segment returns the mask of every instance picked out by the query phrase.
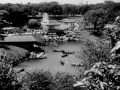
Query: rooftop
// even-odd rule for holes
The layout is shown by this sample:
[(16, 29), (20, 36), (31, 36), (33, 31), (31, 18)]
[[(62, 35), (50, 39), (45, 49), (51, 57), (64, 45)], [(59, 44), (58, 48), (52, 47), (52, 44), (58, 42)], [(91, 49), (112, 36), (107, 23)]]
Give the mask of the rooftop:
[(46, 26), (59, 26), (60, 24), (58, 21), (54, 20), (49, 20), (49, 23), (46, 24)]
[(16, 28), (17, 27), (6, 27), (2, 28), (2, 30), (12, 30)]
[(0, 37), (6, 37), (6, 35), (4, 34), (0, 34)]
[(69, 23), (75, 23), (77, 19), (63, 19), (62, 22)]
[(5, 42), (36, 42), (37, 40), (33, 37), (35, 36), (29, 35), (17, 35), (15, 36), (9, 36), (4, 39)]

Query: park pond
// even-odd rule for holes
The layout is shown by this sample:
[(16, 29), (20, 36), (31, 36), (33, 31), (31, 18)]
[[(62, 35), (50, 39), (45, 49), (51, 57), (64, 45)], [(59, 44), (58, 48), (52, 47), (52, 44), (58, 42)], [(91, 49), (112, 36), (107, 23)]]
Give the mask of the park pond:
[[(26, 61), (18, 65), (16, 68), (23, 68), (28, 71), (39, 70), (49, 71), (53, 74), (56, 74), (58, 72), (64, 72), (75, 75), (80, 73), (80, 69), (83, 69), (81, 68), (80, 68), (72, 66), (72, 64), (79, 63), (83, 62), (82, 61), (79, 56), (80, 56), (81, 49), (82, 43), (81, 41), (72, 41), (68, 42), (69, 41), (65, 42), (57, 43), (58, 46), (56, 47), (54, 43), (52, 42), (47, 45), (49, 46), (42, 47), (45, 51), (45, 53), (47, 57), (47, 59), (37, 59)], [(71, 54), (65, 57), (62, 57), (63, 54), (60, 52), (53, 52), (53, 50), (57, 50), (56, 49), (68, 51), (71, 51), (75, 53), (73, 54)], [(61, 65), (60, 61), (64, 61), (64, 65)]]

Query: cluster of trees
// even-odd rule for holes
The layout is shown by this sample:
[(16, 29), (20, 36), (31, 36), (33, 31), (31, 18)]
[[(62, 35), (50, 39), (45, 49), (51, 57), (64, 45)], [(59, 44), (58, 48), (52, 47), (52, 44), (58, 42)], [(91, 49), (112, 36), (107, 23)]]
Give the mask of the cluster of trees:
[(28, 22), (28, 28), (32, 29), (36, 29), (41, 27), (41, 25), (40, 21), (39, 21), (35, 19), (30, 19)]
[(41, 2), (43, 3), (33, 4), (29, 4), (31, 3), (25, 4), (0, 4), (0, 10), (5, 10), (9, 12), (19, 11), (24, 12), (24, 14), (35, 16), (36, 15), (40, 12), (41, 13), (46, 12), (50, 14), (51, 15), (73, 15), (85, 13), (89, 8), (91, 6), (87, 5), (80, 6), (78, 5), (68, 4), (64, 4), (62, 5), (57, 2), (51, 2), (49, 3), (45, 2)]
[[(29, 4), (9, 4), (11, 3), (5, 4), (0, 4), (0, 19), (1, 17), (0, 21), (6, 23), (5, 20), (9, 23), (6, 24), (12, 24), (14, 26), (21, 26), (25, 25), (28, 21), (28, 16), (35, 16), (41, 13), (47, 12), (48, 13), (50, 14), (48, 15), (54, 15), (67, 16), (71, 15), (70, 16), (78, 15), (82, 14), (82, 15), (86, 14), (87, 18), (89, 16), (93, 16), (93, 17), (95, 16), (94, 22), (92, 21), (91, 21), (95, 26), (94, 28), (98, 30), (100, 27), (100, 30), (103, 26), (104, 25), (101, 25), (101, 23), (105, 24), (104, 23), (110, 22), (114, 20), (116, 16), (120, 15), (120, 9), (119, 11), (120, 3), (116, 3), (112, 1), (106, 1), (106, 2), (98, 4), (84, 5), (80, 5), (66, 4), (62, 4), (64, 5), (57, 3), (59, 2), (52, 2), (48, 3), (46, 2), (35, 4), (27, 3)], [(4, 14), (6, 15), (3, 15), (3, 11), (4, 9)], [(100, 24), (100, 26), (96, 26), (98, 25)], [(88, 19), (91, 20), (93, 19)], [(5, 25), (4, 23), (3, 25)], [(96, 14), (93, 14), (94, 13)]]
[(104, 27), (107, 23), (108, 24), (114, 23), (116, 17), (120, 15), (120, 9), (119, 11), (120, 3), (116, 3), (112, 1), (105, 1), (105, 3), (97, 4), (96, 4), (92, 6), (91, 7), (85, 14), (84, 18), (87, 23), (89, 23), (93, 24), (93, 29), (92, 33), (96, 35), (101, 35), (104, 29)]
[(105, 16), (106, 18), (105, 13), (106, 15), (105, 10), (101, 9), (97, 9), (99, 10), (90, 10), (86, 12), (84, 20), (85, 19), (87, 22), (88, 23), (94, 24), (92, 25), (94, 26), (93, 29), (92, 33), (96, 35), (100, 35), (103, 29), (105, 24), (106, 24), (106, 21)]
[(11, 26), (20, 27), (24, 26), (28, 21), (28, 18), (27, 13), (26, 15), (23, 11), (19, 11), (19, 10), (20, 9), (16, 10), (13, 9), (9, 11), (5, 10), (0, 10), (0, 28), (7, 26)]

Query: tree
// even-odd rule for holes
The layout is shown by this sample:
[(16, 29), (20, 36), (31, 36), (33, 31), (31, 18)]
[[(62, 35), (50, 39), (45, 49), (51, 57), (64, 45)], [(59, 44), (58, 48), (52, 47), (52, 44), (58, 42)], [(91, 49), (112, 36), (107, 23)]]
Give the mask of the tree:
[(75, 81), (74, 76), (66, 73), (58, 73), (56, 74), (54, 80), (55, 78), (54, 82), (55, 81), (56, 86), (54, 90), (74, 90), (73, 85), (73, 84)]
[(98, 9), (100, 10), (89, 10), (85, 15), (85, 19), (88, 23), (92, 23), (94, 25), (93, 32), (93, 33), (97, 35), (101, 34), (101, 32), (105, 24), (105, 11), (102, 9)]
[(69, 16), (70, 15), (74, 15), (74, 11), (75, 11), (74, 5), (70, 4), (65, 4), (62, 6), (63, 12), (63, 14)]
[(108, 41), (104, 39), (98, 40), (98, 38), (96, 42), (95, 42), (88, 40), (85, 42), (82, 53), (81, 58), (83, 60), (84, 60), (86, 67), (85, 66), (86, 69), (90, 68), (93, 64), (99, 61), (103, 62), (102, 61), (108, 62), (109, 60), (110, 62), (110, 58), (111, 54), (110, 51), (111, 49), (108, 42), (106, 42)]
[(111, 46), (114, 47), (116, 43), (120, 40), (120, 16), (117, 16), (115, 20), (112, 24), (108, 24), (104, 27), (104, 31), (102, 32), (104, 32), (104, 36), (107, 36), (107, 38), (110, 38)]
[(22, 5), (16, 4), (11, 5), (11, 4), (5, 7), (8, 7), (8, 10), (9, 14), (7, 18), (7, 21), (11, 22), (13, 26), (18, 27), (24, 26), (28, 21), (28, 19), (27, 15), (24, 11), (24, 9)]
[(113, 47), (114, 47), (116, 43), (120, 38), (119, 36), (120, 32), (120, 27), (118, 25), (112, 24), (108, 24), (103, 28), (105, 28), (104, 33), (104, 34), (107, 38), (108, 39), (110, 40), (112, 48)]
[(8, 24), (8, 21), (7, 23), (6, 19), (9, 14), (6, 10), (0, 10), (0, 26), (1, 28)]
[(83, 15), (88, 11), (90, 10), (90, 6), (88, 5), (83, 5), (81, 6), (77, 6), (79, 7), (78, 12), (78, 14), (82, 14)]
[(26, 72), (24, 76), (23, 76), (21, 80), (22, 90), (74, 90), (73, 86), (72, 86), (75, 82), (75, 77), (76, 76), (65, 73), (59, 73), (59, 71), (56, 75), (52, 75), (49, 71), (44, 71), (42, 70), (40, 71)]
[(62, 13), (62, 9), (61, 5), (58, 4), (58, 2), (51, 2), (47, 5), (49, 5), (49, 14), (54, 15), (61, 15)]
[[(0, 65), (0, 89), (3, 90), (18, 90), (19, 87), (20, 89), (20, 85), (17, 80), (17, 76), (15, 72), (11, 66), (11, 65), (8, 64), (4, 62), (1, 62)], [(5, 61), (4, 59), (3, 61)]]
[(32, 29), (40, 28), (41, 25), (38, 20), (34, 19), (30, 19), (28, 23), (28, 27)]
[(54, 83), (52, 75), (50, 75), (52, 74), (47, 71), (33, 71), (35, 72), (27, 73), (25, 74), (22, 79), (22, 83), (21, 81), (23, 89), (21, 90), (55, 90), (51, 88), (53, 85), (53, 81)]
[(104, 5), (104, 9), (106, 10), (106, 21), (109, 23), (113, 22), (111, 23), (113, 23), (115, 19), (118, 15), (120, 15), (119, 13), (120, 9), (119, 11), (120, 5), (120, 3), (116, 3), (112, 1), (106, 1)]

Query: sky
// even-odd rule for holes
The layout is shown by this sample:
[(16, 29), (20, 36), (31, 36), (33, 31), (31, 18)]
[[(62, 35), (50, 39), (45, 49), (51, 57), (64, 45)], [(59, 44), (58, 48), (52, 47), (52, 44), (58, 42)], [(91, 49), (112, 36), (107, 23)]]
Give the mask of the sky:
[[(90, 4), (101, 3), (105, 1), (103, 0), (0, 0), (0, 3), (21, 3), (25, 4), (29, 2), (31, 3), (35, 3), (46, 2), (56, 1), (60, 3), (61, 4), (67, 4), (65, 3), (70, 4), (77, 4), (75, 5), (81, 4), (85, 4), (86, 3)], [(113, 0), (111, 1), (120, 2), (120, 0)]]

